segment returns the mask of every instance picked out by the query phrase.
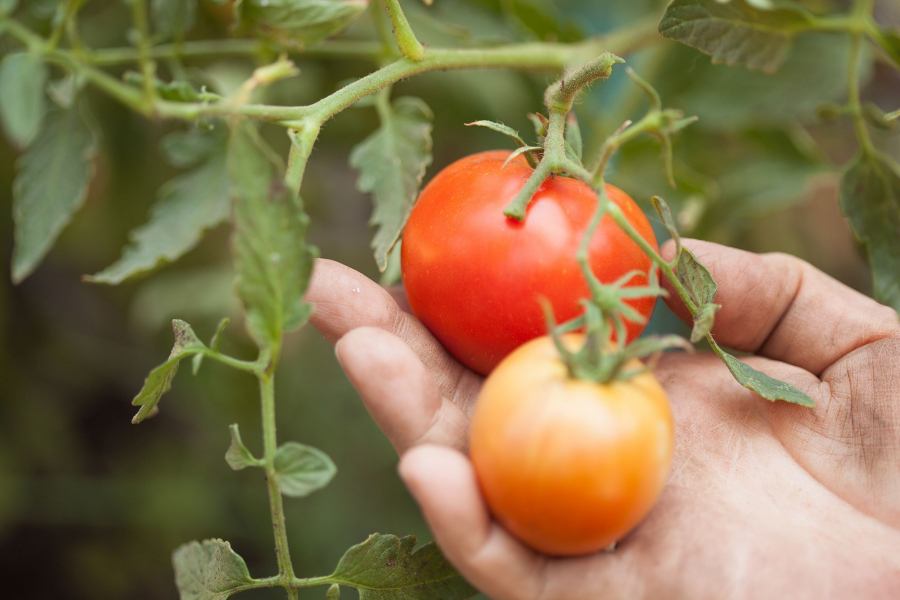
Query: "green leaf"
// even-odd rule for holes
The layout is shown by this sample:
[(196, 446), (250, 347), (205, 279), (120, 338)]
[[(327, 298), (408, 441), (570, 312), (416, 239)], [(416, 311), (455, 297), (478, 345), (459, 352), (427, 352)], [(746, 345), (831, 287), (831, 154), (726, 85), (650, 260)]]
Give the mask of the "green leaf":
[(775, 71), (787, 55), (793, 35), (810, 27), (812, 23), (811, 16), (804, 10), (792, 7), (769, 10), (761, 10), (750, 5), (744, 0), (733, 0), (724, 3), (718, 0), (673, 0), (667, 8), (659, 25), (659, 32), (664, 37), (682, 42), (711, 56), (714, 63), (724, 63), (730, 66), (744, 65), (751, 69), (761, 69), (771, 73)]
[(364, 542), (349, 549), (341, 559), (336, 570), (328, 579), (357, 589), (361, 600), (453, 600), (470, 598), (478, 592), (462, 578), (445, 559), (433, 542), (414, 550), (417, 540), (413, 535), (402, 538), (392, 535), (373, 534)]
[(180, 600), (222, 600), (241, 590), (242, 587), (253, 583), (244, 560), (232, 550), (230, 543), (217, 539), (200, 542), (194, 541), (181, 546), (175, 550), (172, 558)]
[(889, 30), (880, 30), (876, 29), (873, 37), (876, 42), (893, 62), (896, 68), (900, 68), (900, 32)]
[(240, 23), (244, 26), (254, 27), (258, 32), (285, 46), (300, 48), (314, 44), (343, 30), (351, 24), (368, 6), (369, 0), (243, 0), (237, 4), (237, 12)]
[(167, 39), (174, 38), (180, 38), (193, 27), (196, 18), (197, 0), (152, 0), (151, 13), (156, 32)]
[[(669, 102), (682, 108), (689, 114), (702, 115), (697, 127), (707, 130), (741, 130), (751, 126), (766, 125), (787, 125), (798, 119), (811, 120), (821, 103), (828, 100), (844, 102), (850, 61), (850, 40), (848, 36), (837, 36), (827, 33), (808, 33), (798, 38), (790, 54), (775, 73), (749, 72), (743, 69), (729, 69), (697, 61), (694, 52), (673, 52), (665, 68), (677, 72), (682, 69), (690, 69), (691, 78), (670, 78), (663, 80), (660, 91)], [(864, 51), (860, 64), (862, 81), (867, 81), (872, 71), (871, 53)]]
[(148, 376), (142, 389), (132, 401), (132, 405), (141, 407), (131, 422), (137, 424), (147, 418), (156, 407), (163, 394), (170, 390), (173, 379), (177, 372), (179, 364), (183, 359), (196, 353), (205, 347), (200, 341), (189, 324), (179, 320), (173, 320), (173, 330), (175, 337), (175, 342), (168, 360), (153, 370)]
[(329, 588), (326, 594), (326, 600), (340, 600), (340, 588), (338, 584), (332, 584)]
[(234, 213), (235, 227), (232, 240), (238, 294), (245, 307), (248, 330), (261, 348), (270, 347), (279, 341), (283, 331), (292, 331), (303, 325), (312, 312), (312, 306), (302, 301), (318, 251), (304, 242), (309, 221), (298, 196), (286, 187), (283, 180), (283, 167), (259, 136), (254, 124), (245, 121), (234, 128), (228, 154), (228, 170), (234, 197)]
[(416, 198), (427, 167), (432, 161), (432, 112), (424, 102), (416, 98), (403, 97), (395, 100), (392, 106), (381, 112), (382, 124), (377, 130), (354, 148), (350, 156), (350, 165), (359, 172), (357, 187), (362, 193), (372, 193), (375, 207), (370, 222), (379, 228), (372, 243), (378, 268), (382, 271), (386, 268), (389, 253), (399, 239)]
[(228, 465), (235, 471), (244, 469), (248, 467), (259, 467), (264, 466), (264, 461), (260, 459), (255, 458), (249, 450), (244, 445), (241, 439), (238, 424), (230, 424), (231, 443), (226, 453), (225, 458)]
[(90, 282), (117, 285), (135, 276), (152, 272), (161, 266), (175, 261), (198, 245), (205, 232), (227, 221), (230, 213), (230, 203), (225, 154), (224, 148), (214, 154), (207, 162), (196, 169), (173, 179), (161, 191), (159, 201), (152, 207), (148, 222), (129, 233), (130, 242), (117, 262), (98, 273), (84, 278)]
[(900, 312), (900, 169), (891, 157), (877, 152), (862, 152), (844, 174), (841, 181), (839, 199), (842, 210), (847, 217), (856, 238), (865, 247), (874, 279), (875, 297)]
[(282, 494), (294, 498), (304, 497), (326, 486), (333, 478), (338, 470), (331, 459), (323, 452), (315, 448), (294, 442), (288, 442), (277, 449), (274, 460), (275, 475)]
[(570, 113), (567, 118), (567, 122), (565, 130), (565, 135), (566, 151), (570, 158), (580, 165), (582, 160), (583, 150), (583, 144), (581, 131), (578, 122), (577, 118), (574, 113)]
[(466, 126), (480, 126), (505, 135), (513, 139), (519, 147), (523, 147), (528, 146), (521, 137), (517, 131), (508, 126), (501, 123), (485, 120), (482, 120), (470, 123), (467, 123)]
[(884, 118), (888, 121), (893, 120), (900, 118), (900, 110), (898, 110), (893, 112), (886, 114)]
[(699, 262), (694, 254), (688, 248), (683, 248), (679, 258), (677, 269), (677, 277), (687, 291), (690, 298), (698, 307), (713, 302), (717, 291), (717, 284), (706, 267)]
[(11, 142), (20, 149), (28, 147), (38, 134), (46, 111), (45, 89), (49, 73), (46, 64), (40, 56), (25, 52), (8, 54), (0, 63), (0, 120)]
[(811, 398), (788, 383), (775, 379), (753, 368), (721, 349), (712, 337), (708, 337), (709, 342), (716, 353), (725, 363), (731, 373), (740, 384), (770, 401), (783, 401), (811, 408), (816, 405)]
[(70, 222), (75, 212), (83, 205), (94, 170), (93, 162), (96, 152), (96, 140), (92, 129), (82, 117), (77, 107), (67, 110), (54, 110), (48, 113), (42, 131), (19, 163), (19, 170), (13, 185), (13, 215), (15, 223), (15, 244), (12, 263), (12, 280), (18, 284), (31, 274), (48, 252), (65, 226)]
[[(188, 82), (183, 80), (177, 80), (166, 82), (154, 78), (154, 87), (157, 93), (162, 99), (177, 102), (196, 102), (203, 99), (199, 92)], [(129, 71), (124, 74), (124, 81), (138, 87), (143, 87), (144, 77), (140, 72)]]

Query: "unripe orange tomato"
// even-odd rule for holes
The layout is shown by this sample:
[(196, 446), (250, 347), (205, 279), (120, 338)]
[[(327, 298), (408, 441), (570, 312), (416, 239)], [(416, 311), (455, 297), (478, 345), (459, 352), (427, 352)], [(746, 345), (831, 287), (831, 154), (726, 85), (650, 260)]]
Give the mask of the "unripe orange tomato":
[[(652, 373), (646, 372), (621, 381), (602, 384), (571, 378), (551, 338), (545, 336), (527, 343), (508, 356), (487, 379), (477, 401), (471, 421), (470, 454), (484, 497), (496, 519), (525, 544), (544, 554), (559, 556), (581, 555), (604, 549), (634, 528), (651, 509), (662, 490), (670, 468), (674, 444), (673, 420), (666, 394)], [(577, 333), (566, 337), (566, 343), (579, 344), (582, 336)], [(625, 369), (643, 367), (637, 359)]]
[[(584, 312), (579, 302), (591, 295), (577, 260), (578, 249), (597, 207), (597, 197), (588, 185), (560, 175), (547, 179), (530, 202), (523, 223), (506, 217), (503, 212), (534, 171), (521, 156), (504, 166), (510, 151), (493, 151), (468, 156), (446, 167), (425, 187), (411, 213), (404, 232), (401, 257), (403, 281), (411, 309), (451, 354), (470, 368), (485, 375), (518, 346), (547, 332), (539, 297), (548, 299), (559, 322), (569, 321)], [(594, 272), (601, 281), (609, 284), (633, 270), (649, 274), (653, 262), (608, 215), (602, 220), (589, 246), (589, 259)], [(631, 198), (619, 189), (607, 184), (606, 193), (645, 240), (656, 250), (657, 242), (649, 221)], [(657, 299), (647, 297), (628, 300), (629, 305), (648, 319)], [(646, 324), (627, 322), (628, 342), (638, 337)], [(628, 285), (647, 286), (648, 276), (635, 276)]]

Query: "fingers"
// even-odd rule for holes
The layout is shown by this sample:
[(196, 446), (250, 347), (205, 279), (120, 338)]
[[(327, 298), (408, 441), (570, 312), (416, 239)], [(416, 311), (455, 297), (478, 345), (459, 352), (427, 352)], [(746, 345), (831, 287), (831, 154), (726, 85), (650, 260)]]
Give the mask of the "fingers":
[(481, 381), (480, 377), (466, 369), (451, 357), (420, 322), (400, 308), (388, 291), (358, 272), (337, 262), (319, 258), (316, 262), (306, 299), (317, 307), (310, 321), (331, 343), (335, 343), (351, 330), (361, 327), (376, 327), (392, 333), (404, 341), (415, 353), (430, 371), (443, 396), (455, 402), (466, 410), (470, 410)]
[[(719, 286), (715, 302), (723, 306), (716, 316), (713, 334), (720, 344), (793, 364), (818, 375), (839, 358), (868, 343), (888, 337), (900, 337), (900, 325), (893, 311), (831, 278), (807, 263), (789, 255), (777, 254), (758, 255), (708, 242), (685, 240), (685, 244), (710, 271)], [(690, 315), (672, 288), (667, 303), (685, 321), (690, 321)], [(663, 257), (674, 257), (674, 244), (670, 242), (663, 247)]]
[[(400, 464), (400, 475), (419, 504), (426, 520), (444, 554), (471, 583), (495, 600), (534, 600), (541, 597), (545, 559), (520, 544), (491, 519), (486, 506), (482, 500), (472, 466), (464, 455), (451, 449), (422, 444), (404, 454)], [(579, 582), (571, 581), (577, 587)]]
[(396, 336), (378, 328), (364, 327), (355, 329), (340, 339), (336, 346), (336, 354), (349, 379), (360, 394), (366, 407), (400, 455), (417, 443), (429, 443), (448, 446), (461, 450), (467, 447), (468, 419), (459, 407), (443, 398), (430, 372), (412, 350)]

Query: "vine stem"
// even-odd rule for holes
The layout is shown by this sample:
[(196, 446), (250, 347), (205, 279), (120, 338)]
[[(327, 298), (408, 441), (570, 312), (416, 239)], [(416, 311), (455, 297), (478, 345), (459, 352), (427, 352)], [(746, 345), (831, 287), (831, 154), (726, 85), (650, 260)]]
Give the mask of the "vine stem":
[(293, 565), (291, 560), (287, 535), (282, 494), (276, 478), (276, 472), (274, 462), (277, 449), (274, 386), (274, 374), (277, 352), (274, 352), (270, 365), (259, 377), (260, 394), (262, 410), (262, 421), (264, 448), (263, 458), (266, 477), (280, 579), (291, 599), (297, 599), (297, 591), (290, 586), (295, 578)]
[[(33, 50), (44, 55), (46, 59), (82, 76), (122, 103), (143, 114), (192, 121), (203, 117), (228, 116), (243, 116), (277, 123), (297, 129), (309, 118), (322, 123), (356, 102), (396, 82), (422, 73), (441, 70), (481, 69), (556, 70), (583, 63), (605, 50), (627, 54), (660, 42), (654, 20), (642, 21), (601, 37), (574, 44), (550, 43), (529, 43), (470, 49), (425, 49), (421, 60), (400, 59), (352, 83), (311, 105), (291, 107), (221, 102), (178, 103), (157, 98), (149, 105), (133, 86), (127, 85), (66, 51), (48, 48), (44, 40), (16, 21), (4, 17), (0, 22), (5, 25), (8, 33)], [(108, 50), (106, 57), (118, 61), (123, 58), (122, 50)], [(150, 48), (138, 53), (152, 65)], [(97, 53), (87, 55), (96, 57)]]

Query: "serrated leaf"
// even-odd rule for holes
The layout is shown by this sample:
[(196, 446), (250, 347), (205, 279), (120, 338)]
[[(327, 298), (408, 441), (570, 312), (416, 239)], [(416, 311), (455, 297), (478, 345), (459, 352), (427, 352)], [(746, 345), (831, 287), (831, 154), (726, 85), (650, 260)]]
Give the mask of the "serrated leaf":
[(564, 135), (566, 147), (566, 151), (570, 158), (580, 165), (582, 160), (583, 148), (582, 134), (576, 117), (574, 113), (570, 113), (567, 118), (566, 126)]
[(486, 128), (509, 137), (513, 139), (519, 147), (524, 147), (528, 145), (521, 137), (517, 131), (506, 125), (501, 123), (485, 120), (481, 120), (471, 123), (467, 123), (466, 126), (477, 126)]
[(712, 303), (717, 291), (717, 284), (708, 270), (689, 249), (683, 247), (677, 267), (677, 277), (687, 291), (689, 296), (696, 306)]
[(65, 226), (70, 222), (75, 212), (83, 205), (94, 170), (93, 162), (96, 152), (96, 141), (92, 129), (76, 107), (65, 111), (57, 109), (47, 114), (42, 130), (28, 151), (19, 161), (17, 175), (13, 185), (13, 215), (15, 223), (15, 244), (12, 263), (12, 279), (16, 284), (31, 274), (48, 252)]
[(281, 337), (282, 332), (295, 330), (304, 324), (312, 312), (312, 306), (302, 301), (318, 250), (304, 243), (309, 219), (298, 196), (286, 187), (283, 180), (283, 166), (275, 161), (271, 151), (259, 137), (254, 124), (244, 121), (235, 127), (229, 147), (228, 170), (234, 201), (234, 230), (232, 242), (238, 294), (245, 307), (248, 330), (261, 348), (269, 347)]
[(233, 423), (230, 427), (231, 442), (225, 456), (226, 463), (235, 471), (244, 469), (248, 467), (259, 467), (264, 465), (263, 461), (254, 457), (250, 451), (244, 445), (241, 438), (238, 425)]
[(275, 475), (282, 494), (294, 498), (304, 497), (326, 486), (333, 478), (338, 470), (331, 459), (323, 452), (315, 448), (294, 442), (288, 442), (277, 449), (274, 460)]
[(133, 419), (132, 424), (139, 423), (149, 416), (158, 403), (163, 394), (171, 389), (171, 383), (177, 372), (179, 364), (183, 359), (196, 353), (205, 347), (200, 341), (189, 324), (179, 320), (173, 320), (173, 331), (176, 339), (168, 360), (156, 368), (149, 374), (137, 396), (132, 400), (132, 405), (141, 407)]
[(773, 378), (753, 368), (720, 348), (711, 337), (707, 337), (715, 353), (723, 360), (734, 377), (740, 384), (768, 400), (773, 401), (783, 401), (807, 407), (814, 407), (815, 403), (809, 396), (787, 383)]
[(378, 228), (372, 242), (376, 263), (382, 272), (386, 267), (389, 253), (398, 240), (417, 196), (426, 169), (432, 162), (432, 140), (431, 135), (433, 114), (426, 104), (418, 98), (403, 97), (395, 100), (389, 110), (383, 112), (381, 127), (354, 148), (350, 156), (350, 165), (359, 172), (357, 187), (361, 192), (373, 194), (374, 208), (370, 223)]
[(207, 231), (216, 227), (228, 220), (230, 209), (228, 177), (224, 150), (220, 150), (203, 165), (170, 181), (161, 191), (159, 201), (152, 207), (148, 222), (129, 233), (130, 242), (117, 262), (98, 273), (84, 279), (91, 282), (117, 285), (135, 276), (152, 272), (161, 266), (175, 261), (198, 245)]
[(0, 63), (0, 120), (11, 142), (20, 149), (28, 147), (39, 133), (46, 110), (45, 89), (49, 73), (46, 64), (39, 55), (25, 52), (8, 54)]
[(745, 0), (735, 0), (725, 3), (715, 0), (673, 0), (667, 8), (659, 25), (659, 33), (664, 37), (682, 42), (711, 56), (714, 63), (724, 63), (730, 66), (743, 65), (751, 69), (760, 69), (774, 73), (787, 55), (793, 35), (811, 26), (812, 20), (807, 12), (798, 8), (779, 8), (771, 10), (761, 10), (748, 4)]
[(329, 579), (357, 589), (361, 600), (453, 600), (470, 598), (478, 592), (462, 578), (446, 560), (433, 542), (414, 550), (417, 540), (413, 535), (402, 538), (392, 535), (373, 534), (368, 540), (349, 549), (341, 559), (335, 571)]
[(245, 562), (231, 547), (230, 543), (217, 539), (200, 542), (193, 541), (174, 550), (172, 558), (180, 600), (222, 600), (241, 590), (244, 586), (254, 583)]
[(175, 37), (180, 38), (193, 27), (196, 18), (197, 0), (152, 0), (151, 13), (156, 33), (167, 39)]
[(841, 179), (839, 199), (842, 210), (847, 217), (856, 238), (865, 247), (874, 281), (875, 297), (900, 312), (900, 169), (891, 157), (875, 152), (860, 154)]

